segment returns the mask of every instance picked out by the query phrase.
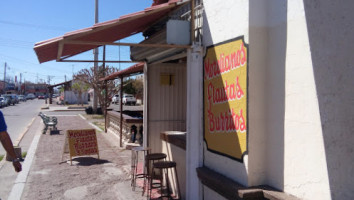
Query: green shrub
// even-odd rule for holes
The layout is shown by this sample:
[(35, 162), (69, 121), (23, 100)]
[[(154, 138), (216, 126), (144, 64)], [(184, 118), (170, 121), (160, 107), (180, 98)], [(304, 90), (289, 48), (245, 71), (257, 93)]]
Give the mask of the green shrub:
[(22, 152), (22, 158), (25, 158), (27, 154), (27, 152)]

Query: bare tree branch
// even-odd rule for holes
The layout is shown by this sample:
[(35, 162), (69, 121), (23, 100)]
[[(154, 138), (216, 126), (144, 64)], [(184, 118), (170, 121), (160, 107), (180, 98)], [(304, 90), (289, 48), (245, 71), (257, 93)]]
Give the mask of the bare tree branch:
[(102, 111), (109, 107), (111, 101), (108, 99), (106, 103), (105, 101), (105, 93), (108, 92), (109, 97), (110, 96), (114, 90), (115, 86), (113, 81), (107, 81), (107, 89), (108, 91), (105, 91), (104, 85), (104, 81), (100, 81), (100, 79), (113, 73), (118, 71), (115, 67), (106, 66), (104, 69), (103, 65), (99, 66), (96, 75), (94, 72), (94, 66), (89, 69), (83, 69), (78, 72), (74, 75), (74, 79), (82, 82), (88, 84), (93, 90), (98, 91), (97, 94), (98, 102), (100, 106), (102, 109)]

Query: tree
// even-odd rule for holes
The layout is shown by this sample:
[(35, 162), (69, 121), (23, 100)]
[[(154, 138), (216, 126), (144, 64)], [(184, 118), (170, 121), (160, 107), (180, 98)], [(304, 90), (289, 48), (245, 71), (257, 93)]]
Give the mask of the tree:
[(143, 80), (144, 79), (135, 79), (133, 82), (133, 87), (135, 88), (135, 92), (136, 98), (143, 100), (144, 87)]
[[(100, 79), (117, 71), (118, 71), (116, 68), (108, 66), (104, 67), (102, 65), (97, 68), (97, 73), (94, 73), (94, 67), (92, 67), (88, 69), (83, 69), (78, 72), (74, 75), (74, 79), (82, 82), (88, 84), (93, 90), (98, 91), (97, 94), (98, 102), (103, 111), (104, 110), (110, 105), (110, 101), (105, 101), (105, 93), (106, 95), (105, 87), (105, 83), (104, 81), (100, 81)], [(113, 81), (107, 81), (107, 86), (108, 94), (110, 94), (112, 90), (113, 90), (115, 86)], [(98, 110), (94, 108), (94, 109), (95, 114)]]
[(133, 85), (134, 80), (133, 79), (130, 79), (126, 80), (123, 84), (123, 92), (128, 94), (132, 94), (135, 95), (136, 93), (135, 89)]
[(87, 92), (89, 88), (89, 85), (88, 84), (83, 82), (79, 80), (77, 80), (72, 84), (72, 88), (75, 93), (77, 93), (78, 102), (78, 106), (79, 105), (81, 101), (81, 105), (83, 106), (82, 94), (85, 92)]

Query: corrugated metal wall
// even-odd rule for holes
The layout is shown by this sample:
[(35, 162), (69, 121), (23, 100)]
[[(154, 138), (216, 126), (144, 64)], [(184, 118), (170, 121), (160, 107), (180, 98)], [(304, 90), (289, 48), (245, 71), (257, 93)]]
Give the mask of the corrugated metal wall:
[[(148, 82), (149, 82), (148, 87), (149, 98), (148, 107), (148, 132), (149, 138), (148, 145), (152, 148), (152, 152), (162, 152), (161, 145), (160, 133), (164, 131), (186, 131), (186, 63), (172, 64), (166, 64), (163, 63), (159, 64), (148, 65), (148, 75), (149, 73)], [(161, 75), (165, 75), (168, 74), (173, 75), (174, 79), (174, 83), (171, 85), (162, 85), (160, 82)]]

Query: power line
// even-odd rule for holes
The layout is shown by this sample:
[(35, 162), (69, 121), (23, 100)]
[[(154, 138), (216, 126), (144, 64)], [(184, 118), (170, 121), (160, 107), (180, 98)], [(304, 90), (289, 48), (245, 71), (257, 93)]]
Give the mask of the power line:
[(10, 25), (25, 27), (32, 28), (41, 29), (57, 31), (68, 31), (73, 29), (74, 28), (64, 27), (55, 26), (39, 25), (31, 24), (19, 22), (8, 21), (4, 20), (0, 20), (0, 23)]
[(6, 55), (0, 53), (0, 55), (1, 55), (8, 58), (15, 60), (15, 62), (20, 62), (36, 66), (40, 67), (44, 67), (51, 68), (51, 69), (65, 73), (69, 73), (70, 72), (66, 71), (56, 68), (51, 67), (51, 66), (40, 64), (36, 64), (29, 61), (28, 61), (21, 59)]

